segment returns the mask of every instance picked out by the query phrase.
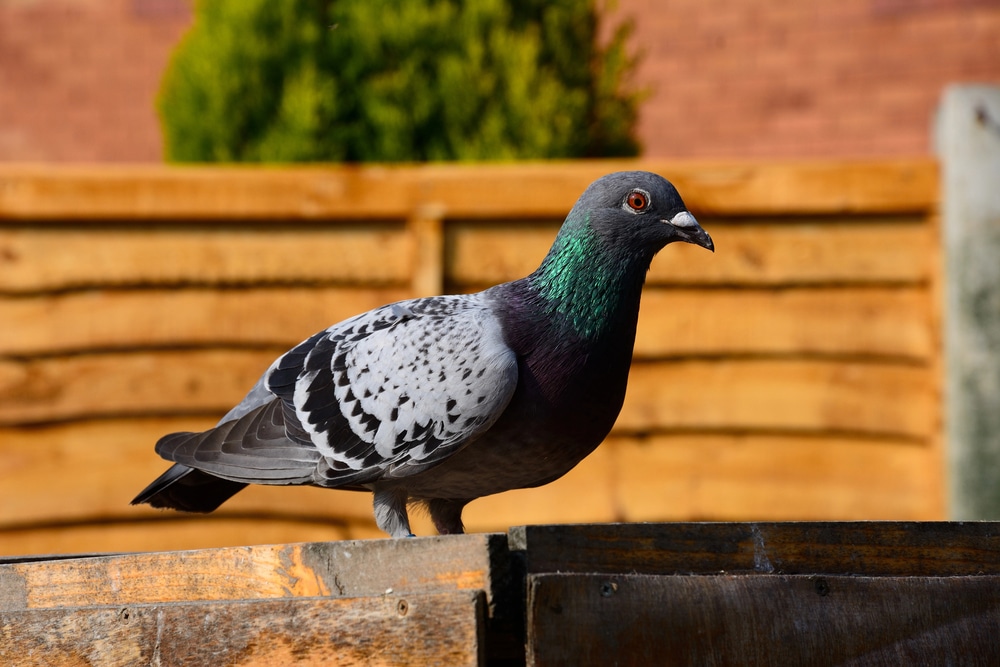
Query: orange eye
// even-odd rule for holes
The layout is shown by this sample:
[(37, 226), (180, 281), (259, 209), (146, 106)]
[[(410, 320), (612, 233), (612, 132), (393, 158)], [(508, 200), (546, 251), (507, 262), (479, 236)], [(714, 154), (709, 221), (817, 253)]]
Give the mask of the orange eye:
[(633, 191), (628, 196), (626, 200), (627, 205), (632, 209), (637, 212), (645, 210), (648, 206), (648, 200), (646, 195), (639, 191)]

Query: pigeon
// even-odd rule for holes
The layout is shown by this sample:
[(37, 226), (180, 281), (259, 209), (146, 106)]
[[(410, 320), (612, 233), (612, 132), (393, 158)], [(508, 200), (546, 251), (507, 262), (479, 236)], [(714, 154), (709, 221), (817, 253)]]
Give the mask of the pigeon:
[(377, 308), (321, 330), (277, 359), (238, 405), (208, 431), (171, 433), (156, 442), (155, 453), (174, 464), (131, 502), (192, 512), (211, 512), (249, 484), (303, 485), (372, 492), (376, 525), (392, 537), (410, 537), (409, 505), (423, 506), (439, 534), (463, 534), (462, 510), (473, 499), (509, 490), (544, 485), (564, 475), (605, 440), (623, 405), (635, 338), (642, 286), (655, 253), (678, 240), (714, 250), (713, 241), (687, 209), (674, 186), (659, 175), (640, 170), (607, 174), (590, 185), (569, 212), (542, 264), (529, 276), (479, 292), (409, 299)]

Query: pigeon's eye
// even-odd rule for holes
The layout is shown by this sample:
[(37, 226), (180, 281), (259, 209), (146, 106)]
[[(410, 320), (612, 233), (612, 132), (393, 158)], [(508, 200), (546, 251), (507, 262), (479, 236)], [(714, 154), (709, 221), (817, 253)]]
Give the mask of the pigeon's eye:
[(648, 207), (649, 203), (648, 195), (641, 191), (633, 191), (626, 197), (626, 204), (633, 212), (642, 212)]

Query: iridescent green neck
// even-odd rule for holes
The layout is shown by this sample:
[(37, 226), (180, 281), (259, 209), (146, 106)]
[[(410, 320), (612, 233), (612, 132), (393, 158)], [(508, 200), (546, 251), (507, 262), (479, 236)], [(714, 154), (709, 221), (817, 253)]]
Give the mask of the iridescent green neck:
[(616, 324), (621, 324), (621, 309), (634, 301), (636, 310), (646, 267), (640, 267), (638, 277), (630, 275), (636, 271), (627, 257), (616, 257), (605, 251), (586, 220), (582, 224), (564, 226), (541, 265), (528, 279), (542, 301), (541, 308), (551, 314), (557, 313), (563, 317), (557, 318), (583, 338), (594, 339), (602, 337)]

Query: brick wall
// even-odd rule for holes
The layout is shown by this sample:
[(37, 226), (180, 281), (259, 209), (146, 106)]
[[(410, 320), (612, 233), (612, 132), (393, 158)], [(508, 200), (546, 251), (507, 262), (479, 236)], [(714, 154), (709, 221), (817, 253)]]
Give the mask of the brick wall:
[(160, 78), (171, 49), (190, 22), (191, 12), (187, 0), (5, 0), (0, 3), (0, 161), (110, 162), (160, 161), (162, 152), (158, 123), (153, 106)]
[(924, 154), (931, 151), (931, 122), (942, 88), (951, 81), (1000, 82), (1000, 3), (995, 0), (682, 0), (621, 0), (618, 14), (635, 20), (634, 46), (645, 55), (638, 82), (652, 91), (640, 115), (640, 135), (650, 156), (663, 157), (873, 156)]
[[(883, 156), (921, 154), (930, 152), (930, 124), (942, 87), (952, 81), (1000, 82), (1000, 0), (619, 0), (614, 16), (635, 18), (634, 47), (645, 54), (637, 82), (650, 91), (640, 118), (640, 133), (648, 157)], [(157, 161), (163, 152), (153, 102), (169, 52), (190, 22), (189, 0), (8, 0), (0, 3), (0, 161)]]

